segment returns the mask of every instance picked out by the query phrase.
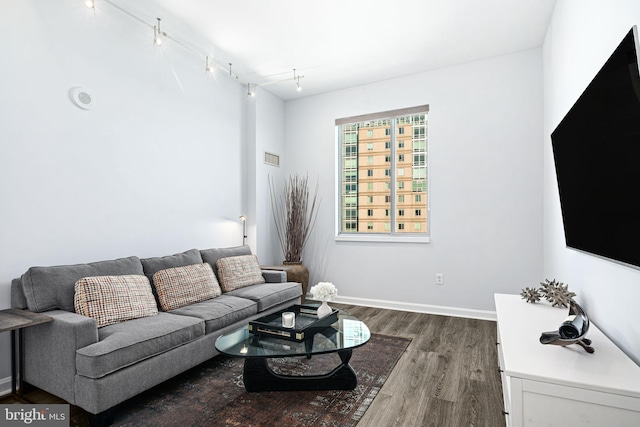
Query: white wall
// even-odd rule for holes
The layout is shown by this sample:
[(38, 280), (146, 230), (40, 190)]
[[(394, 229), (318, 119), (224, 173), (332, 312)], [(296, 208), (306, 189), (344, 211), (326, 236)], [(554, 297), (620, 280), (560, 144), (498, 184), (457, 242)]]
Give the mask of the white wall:
[(633, 25), (640, 25), (640, 3), (634, 0), (601, 2), (594, 0), (576, 1), (563, 0), (557, 3), (543, 48), (544, 105), (544, 277), (554, 278), (569, 284), (569, 288), (577, 293), (577, 299), (586, 310), (595, 324), (640, 365), (640, 327), (635, 315), (640, 297), (640, 271), (566, 248), (565, 243), (550, 137), (551, 133)]
[[(541, 280), (542, 266), (542, 87), (541, 49), (522, 52), (287, 102), (285, 117), (287, 172), (308, 173), (312, 184), (319, 177), (322, 200), (319, 221), (303, 258), (311, 273), (311, 285), (320, 280), (334, 282), (341, 296), (416, 304), (494, 310), (493, 292), (518, 293), (522, 287), (536, 284)], [(429, 103), (431, 243), (426, 244), (334, 242), (336, 133), (333, 121), (338, 118)], [(435, 285), (435, 273), (444, 273), (445, 286)]]
[[(76, 0), (27, 0), (2, 3), (0, 49), (0, 201), (0, 308), (9, 308), (10, 280), (23, 274), (30, 266), (80, 263), (133, 255), (142, 257), (167, 255), (189, 249), (238, 245), (243, 241), (238, 217), (242, 209), (243, 146), (246, 88), (221, 74), (214, 78), (204, 73), (204, 58), (197, 58), (168, 41), (159, 49), (152, 46), (152, 30), (107, 5), (94, 12)], [(90, 89), (98, 102), (93, 111), (83, 111), (70, 102), (67, 91), (77, 85)], [(8, 377), (8, 334), (1, 334), (0, 379)]]
[[(278, 242), (271, 206), (271, 200), (269, 184), (269, 179), (271, 179), (276, 189), (281, 189), (285, 177), (284, 172), (286, 161), (284, 157), (285, 151), (284, 122), (285, 124), (285, 105), (283, 101), (259, 87), (255, 96), (256, 110), (256, 119), (257, 139), (255, 156), (256, 162), (256, 206), (255, 213), (257, 220), (257, 240), (256, 253), (261, 264), (279, 265), (283, 260), (282, 250)], [(282, 166), (276, 167), (264, 163), (264, 151), (279, 155)]]

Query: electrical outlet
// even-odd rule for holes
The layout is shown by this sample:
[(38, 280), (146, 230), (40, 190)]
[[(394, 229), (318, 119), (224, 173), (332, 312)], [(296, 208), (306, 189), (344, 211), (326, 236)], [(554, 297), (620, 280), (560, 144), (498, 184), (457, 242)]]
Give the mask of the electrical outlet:
[(444, 283), (444, 274), (440, 273), (437, 273), (436, 276), (436, 284), (441, 285), (445, 284)]

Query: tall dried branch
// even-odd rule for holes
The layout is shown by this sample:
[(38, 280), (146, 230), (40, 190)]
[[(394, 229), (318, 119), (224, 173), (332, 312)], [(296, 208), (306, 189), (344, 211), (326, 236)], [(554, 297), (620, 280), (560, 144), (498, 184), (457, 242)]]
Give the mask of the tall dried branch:
[(308, 176), (302, 177), (295, 174), (285, 181), (284, 189), (280, 197), (277, 196), (272, 180), (269, 179), (272, 207), (272, 211), (278, 237), (286, 262), (301, 262), (303, 250), (309, 238), (317, 218), (317, 211), (319, 207), (318, 190), (318, 184), (316, 184), (314, 195), (309, 205)]

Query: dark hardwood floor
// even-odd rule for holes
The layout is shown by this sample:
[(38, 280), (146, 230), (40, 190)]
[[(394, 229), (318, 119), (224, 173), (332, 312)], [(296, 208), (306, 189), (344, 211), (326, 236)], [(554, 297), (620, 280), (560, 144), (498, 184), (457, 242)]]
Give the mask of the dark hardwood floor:
[[(479, 427), (501, 427), (505, 425), (503, 411), (502, 392), (496, 350), (496, 322), (390, 310), (341, 304), (331, 304), (349, 312), (364, 321), (373, 333), (409, 337), (413, 340), (358, 425), (364, 427), (372, 426)], [(25, 397), (36, 403), (65, 403), (55, 397), (38, 390), (30, 390)], [(1, 404), (14, 403), (11, 398), (0, 399)]]
[(496, 323), (491, 321), (387, 310), (367, 307), (335, 304), (364, 321), (373, 333), (411, 337), (412, 341), (358, 426), (374, 426), (493, 427), (504, 426), (502, 391), (496, 349)]

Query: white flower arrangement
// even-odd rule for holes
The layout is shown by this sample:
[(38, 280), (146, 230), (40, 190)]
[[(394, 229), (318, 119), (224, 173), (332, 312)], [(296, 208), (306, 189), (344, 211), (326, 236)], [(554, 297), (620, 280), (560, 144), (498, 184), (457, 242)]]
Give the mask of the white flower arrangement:
[(316, 285), (311, 287), (310, 292), (315, 300), (327, 300), (337, 295), (338, 293), (337, 289), (332, 283), (328, 282), (320, 282)]

